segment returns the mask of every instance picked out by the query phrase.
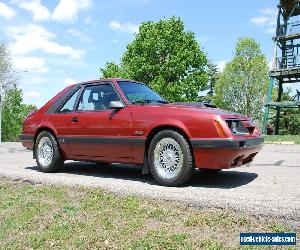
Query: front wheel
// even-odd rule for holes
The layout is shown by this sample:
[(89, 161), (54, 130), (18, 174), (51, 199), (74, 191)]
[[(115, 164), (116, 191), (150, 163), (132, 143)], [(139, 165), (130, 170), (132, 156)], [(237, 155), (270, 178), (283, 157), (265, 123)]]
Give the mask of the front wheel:
[(190, 179), (192, 175), (194, 170), (192, 153), (189, 145), (185, 139), (182, 135), (172, 130), (165, 130), (156, 134), (152, 140), (149, 148), (148, 155), (148, 159), (150, 170), (153, 176), (157, 182), (163, 185), (170, 186), (177, 186), (182, 184), (186, 182)]
[(57, 142), (55, 138), (52, 134), (47, 131), (42, 131), (37, 137), (34, 150), (35, 150), (36, 160), (38, 166), (42, 172), (55, 172), (59, 171), (63, 167), (64, 161), (63, 157), (60, 150)]

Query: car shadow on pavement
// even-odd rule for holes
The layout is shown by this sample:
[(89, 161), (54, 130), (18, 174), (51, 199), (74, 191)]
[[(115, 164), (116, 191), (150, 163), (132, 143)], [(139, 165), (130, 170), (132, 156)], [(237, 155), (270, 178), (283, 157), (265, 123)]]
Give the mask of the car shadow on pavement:
[[(61, 172), (65, 174), (80, 175), (97, 177), (106, 178), (111, 178), (118, 179), (135, 181), (147, 183), (153, 185), (158, 185), (157, 183), (150, 174), (146, 175), (141, 175), (141, 167), (135, 165), (127, 164), (113, 164), (109, 165), (101, 164), (97, 164), (86, 162), (66, 162)], [(214, 188), (227, 189), (234, 188), (245, 185), (251, 182), (256, 179), (258, 175), (256, 173), (244, 172), (230, 170), (226, 170), (219, 173), (213, 174), (206, 174), (198, 170), (196, 170), (194, 175), (189, 182), (184, 185), (184, 187), (199, 187)], [(37, 166), (34, 166), (25, 168), (33, 170), (39, 171)]]
[(199, 187), (213, 188), (228, 189), (234, 188), (249, 184), (250, 183), (255, 180), (258, 176), (256, 173), (247, 172), (243, 172), (232, 170), (224, 170), (218, 173), (212, 174), (208, 174), (204, 173), (199, 170), (194, 172), (195, 173), (191, 180), (187, 184), (188, 186)]

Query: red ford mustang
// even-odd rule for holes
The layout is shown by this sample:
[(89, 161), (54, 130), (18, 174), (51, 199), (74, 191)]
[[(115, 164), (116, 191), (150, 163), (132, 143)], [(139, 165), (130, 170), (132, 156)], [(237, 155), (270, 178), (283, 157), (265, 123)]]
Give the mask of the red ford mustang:
[(138, 164), (142, 166), (143, 173), (151, 172), (156, 181), (163, 185), (176, 186), (185, 183), (192, 175), (195, 168), (210, 172), (216, 172), (222, 169), (237, 167), (250, 162), (262, 147), (263, 139), (258, 130), (249, 118), (239, 114), (227, 112), (216, 108), (209, 108), (200, 103), (168, 103), (156, 93), (141, 83), (122, 79), (105, 79), (80, 83), (68, 87), (58, 94), (40, 109), (28, 115), (24, 122), (21, 139), (23, 146), (33, 150), (33, 155), (41, 171), (46, 172), (52, 172), (60, 170), (63, 166), (65, 160), (80, 160), (104, 163), (113, 163), (113, 162)]

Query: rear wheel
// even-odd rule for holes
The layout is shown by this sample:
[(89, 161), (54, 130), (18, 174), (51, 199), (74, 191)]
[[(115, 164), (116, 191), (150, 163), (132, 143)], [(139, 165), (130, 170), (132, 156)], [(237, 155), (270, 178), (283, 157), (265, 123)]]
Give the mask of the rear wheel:
[(42, 172), (56, 172), (62, 169), (64, 162), (63, 156), (60, 150), (57, 142), (55, 138), (52, 134), (47, 131), (42, 131), (37, 137), (34, 150), (35, 150), (36, 160), (38, 166)]
[(150, 170), (153, 176), (157, 182), (163, 185), (170, 186), (176, 186), (180, 185), (184, 183), (190, 179), (192, 175), (194, 170), (193, 161), (191, 150), (189, 145), (185, 139), (182, 135), (172, 130), (165, 130), (156, 134), (151, 141), (148, 153), (148, 158)]

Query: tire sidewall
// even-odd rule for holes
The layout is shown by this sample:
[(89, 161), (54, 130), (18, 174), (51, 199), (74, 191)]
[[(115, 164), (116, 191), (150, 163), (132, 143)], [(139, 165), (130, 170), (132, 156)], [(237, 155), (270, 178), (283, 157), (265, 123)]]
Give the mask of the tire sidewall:
[[(35, 145), (35, 149), (36, 161), (38, 166), (42, 172), (54, 172), (58, 170), (61, 166), (63, 162), (62, 157), (57, 144), (55, 137), (50, 133), (46, 131), (42, 131), (37, 137)], [(52, 161), (50, 165), (46, 167), (44, 167), (40, 164), (38, 154), (38, 147), (40, 140), (44, 137), (46, 137), (50, 139), (52, 146), (53, 153), (52, 157)]]
[[(156, 134), (153, 138), (150, 144), (148, 152), (148, 159), (150, 170), (152, 174), (156, 181), (157, 181), (161, 184), (168, 186), (177, 186), (182, 184), (187, 181), (190, 177), (194, 169), (193, 165), (192, 154), (191, 150), (189, 145), (185, 139), (182, 135), (172, 130), (165, 130)], [(158, 142), (164, 138), (171, 138), (175, 140), (179, 144), (183, 154), (183, 165), (181, 170), (179, 174), (175, 177), (171, 179), (165, 179), (160, 176), (157, 172), (154, 165), (154, 150)]]

